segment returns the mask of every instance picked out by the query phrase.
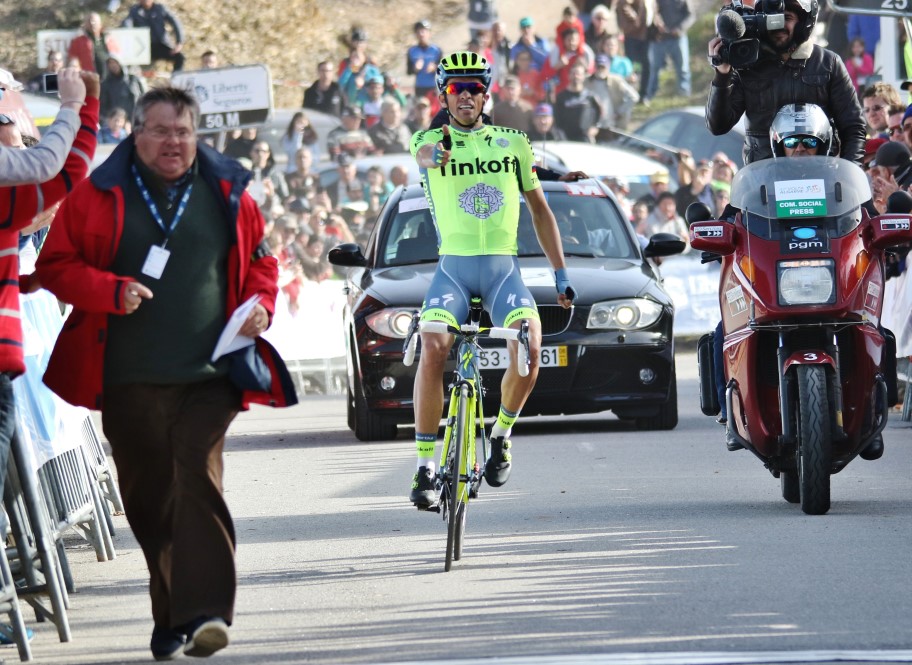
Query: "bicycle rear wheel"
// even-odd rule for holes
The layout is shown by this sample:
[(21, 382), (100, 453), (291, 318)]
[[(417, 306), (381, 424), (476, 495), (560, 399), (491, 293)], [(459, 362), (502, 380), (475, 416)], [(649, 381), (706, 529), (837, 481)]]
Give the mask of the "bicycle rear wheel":
[(450, 571), (453, 561), (461, 558), (466, 512), (465, 496), (467, 489), (464, 480), (465, 472), (464, 454), (468, 395), (466, 386), (462, 386), (457, 394), (456, 423), (450, 428), (451, 438), (448, 447), (448, 471), (447, 475), (448, 495), (448, 527), (445, 566), (445, 571)]

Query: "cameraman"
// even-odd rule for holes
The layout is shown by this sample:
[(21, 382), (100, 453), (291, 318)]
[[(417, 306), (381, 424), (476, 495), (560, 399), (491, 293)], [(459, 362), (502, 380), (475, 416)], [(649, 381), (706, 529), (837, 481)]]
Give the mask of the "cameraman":
[[(745, 164), (772, 156), (769, 140), (769, 132), (772, 121), (779, 108), (790, 103), (807, 103), (819, 105), (834, 122), (841, 157), (860, 164), (865, 142), (865, 123), (856, 93), (842, 60), (836, 53), (812, 44), (811, 37), (819, 9), (818, 0), (786, 0), (784, 6), (785, 28), (771, 31), (761, 37), (759, 61), (736, 70), (728, 63), (715, 64), (715, 74), (706, 105), (706, 120), (708, 129), (715, 135), (724, 134), (734, 127), (742, 114), (746, 113), (746, 133), (743, 154)], [(708, 44), (710, 58), (718, 57), (723, 46), (723, 39), (717, 35)], [(756, 13), (765, 13), (766, 7), (772, 0), (757, 0)]]

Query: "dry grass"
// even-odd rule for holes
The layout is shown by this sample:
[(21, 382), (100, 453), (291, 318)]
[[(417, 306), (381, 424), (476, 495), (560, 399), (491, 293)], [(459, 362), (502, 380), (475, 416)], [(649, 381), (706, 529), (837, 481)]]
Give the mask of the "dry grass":
[[(395, 73), (402, 73), (406, 45), (413, 41), (412, 26), (417, 19), (433, 16), (440, 25), (460, 15), (464, 3), (451, 0), (422, 0), (406, 3), (390, 0), (168, 0), (164, 3), (182, 22), (188, 37), (184, 49), (189, 67), (195, 67), (200, 55), (208, 49), (217, 50), (223, 63), (247, 64), (266, 63), (276, 84), (275, 102), (280, 107), (300, 105), (302, 90), (293, 83), (309, 83), (314, 76), (316, 65), (321, 59), (345, 57), (347, 50), (344, 41), (353, 24), (362, 27), (368, 32), (370, 51), (379, 65)], [(132, 2), (128, 0), (113, 16), (106, 13), (107, 0), (4, 0), (0, 5), (0, 65), (26, 78), (36, 73), (36, 31), (44, 29), (71, 29), (80, 25), (86, 11), (100, 11), (107, 26), (118, 26)]]

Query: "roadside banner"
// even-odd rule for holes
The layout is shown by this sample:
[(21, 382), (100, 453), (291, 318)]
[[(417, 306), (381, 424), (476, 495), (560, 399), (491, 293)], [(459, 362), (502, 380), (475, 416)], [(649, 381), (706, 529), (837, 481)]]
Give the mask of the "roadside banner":
[(660, 266), (664, 288), (673, 299), (675, 307), (674, 336), (698, 336), (714, 330), (721, 318), (718, 295), (720, 275), (720, 264), (716, 262), (701, 264), (699, 252), (691, 252), (687, 254), (664, 258)]

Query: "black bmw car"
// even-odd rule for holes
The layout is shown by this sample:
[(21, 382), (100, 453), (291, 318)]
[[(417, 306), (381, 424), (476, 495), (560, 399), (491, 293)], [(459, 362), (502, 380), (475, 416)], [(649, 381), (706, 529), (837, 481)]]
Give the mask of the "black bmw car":
[[(678, 419), (672, 326), (674, 313), (672, 300), (662, 287), (659, 272), (648, 258), (680, 253), (685, 243), (675, 235), (657, 234), (643, 247), (609, 189), (596, 180), (573, 182), (542, 182), (544, 192), (560, 228), (570, 278), (579, 295), (570, 309), (559, 307), (552, 271), (538, 243), (527, 206), (522, 205), (518, 236), (518, 255), (523, 278), (537, 302), (543, 334), (538, 382), (522, 412), (524, 416), (590, 413), (611, 410), (620, 418), (633, 420), (640, 429), (674, 429)], [(352, 268), (347, 275), (345, 320), (348, 357), (348, 425), (362, 441), (396, 438), (397, 424), (413, 422), (413, 383), (417, 363), (407, 368), (402, 362), (402, 346), (413, 312), (420, 308), (438, 260), (436, 232), (421, 185), (414, 185), (394, 191), (380, 214), (366, 248), (348, 242), (330, 251), (331, 263)], [(484, 413), (497, 414), (501, 378), (509, 361), (504, 343), (487, 339), (481, 361), (485, 390)], [(446, 384), (450, 379), (452, 365), (443, 377)], [(481, 324), (491, 325), (486, 315)]]

